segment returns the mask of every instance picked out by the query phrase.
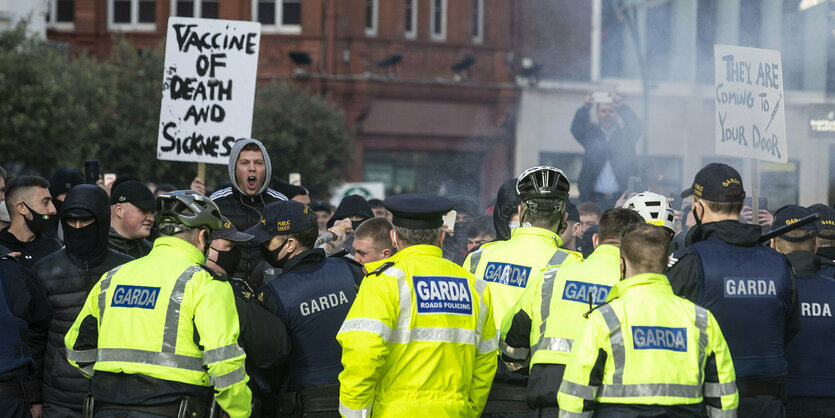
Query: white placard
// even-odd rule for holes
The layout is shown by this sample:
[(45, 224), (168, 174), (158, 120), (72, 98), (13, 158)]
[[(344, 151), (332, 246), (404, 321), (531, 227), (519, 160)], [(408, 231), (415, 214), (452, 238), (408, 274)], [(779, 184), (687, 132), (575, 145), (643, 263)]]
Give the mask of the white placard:
[(351, 183), (344, 183), (336, 187), (332, 190), (330, 204), (337, 207), (343, 198), (354, 194), (359, 195), (368, 200), (376, 198), (381, 200), (385, 198), (385, 187), (383, 182), (353, 182)]
[(250, 137), (251, 131), (260, 39), (260, 22), (172, 17), (168, 21), (164, 73), (164, 81), (157, 148), (157, 159), (166, 160), (227, 164), (232, 146), (236, 139)]
[(786, 163), (788, 158), (788, 147), (785, 123), (785, 99), (783, 93), (783, 75), (780, 51), (723, 45), (715, 45), (715, 87), (714, 96), (716, 111), (716, 154), (748, 158), (759, 160)]

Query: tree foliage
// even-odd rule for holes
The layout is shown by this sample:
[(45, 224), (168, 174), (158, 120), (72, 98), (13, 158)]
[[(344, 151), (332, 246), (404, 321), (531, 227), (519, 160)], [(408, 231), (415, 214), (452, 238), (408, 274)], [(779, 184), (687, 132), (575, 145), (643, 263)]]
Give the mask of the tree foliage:
[[(125, 39), (115, 39), (110, 58), (100, 61), (83, 53), (71, 59), (58, 48), (28, 34), (25, 24), (0, 34), (0, 120), (0, 164), (15, 171), (37, 173), (47, 176), (59, 167), (70, 166), (82, 169), (84, 159), (100, 160), (101, 171), (135, 175), (145, 181), (172, 183), (181, 187), (187, 186), (196, 173), (196, 164), (156, 160), (156, 148), (162, 87), (163, 56), (161, 47), (153, 50), (137, 50)], [(344, 113), (320, 98), (288, 84), (264, 84), (257, 87), (252, 135), (262, 140), (270, 151), (274, 175), (286, 179), (288, 172), (301, 172), (304, 184), (315, 194), (323, 195), (342, 173), (342, 167), (350, 156), (352, 133), (348, 130)], [(207, 165), (207, 181), (210, 186), (229, 180), (225, 166)]]

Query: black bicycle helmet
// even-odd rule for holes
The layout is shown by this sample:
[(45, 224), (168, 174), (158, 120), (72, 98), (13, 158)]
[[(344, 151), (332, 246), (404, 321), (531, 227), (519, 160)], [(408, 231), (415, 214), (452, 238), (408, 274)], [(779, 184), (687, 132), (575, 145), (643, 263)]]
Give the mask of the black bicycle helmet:
[(220, 212), (216, 204), (207, 197), (191, 190), (179, 190), (157, 196), (155, 219), (161, 233), (169, 235), (185, 231), (194, 228), (207, 228), (209, 233), (222, 228), (222, 221)]
[[(546, 166), (537, 166), (525, 170), (519, 177), (516, 184), (516, 190), (522, 203), (532, 199), (556, 199), (562, 201), (566, 201), (569, 196), (570, 185), (568, 179), (561, 170), (554, 167)], [(555, 206), (564, 206), (557, 203)]]

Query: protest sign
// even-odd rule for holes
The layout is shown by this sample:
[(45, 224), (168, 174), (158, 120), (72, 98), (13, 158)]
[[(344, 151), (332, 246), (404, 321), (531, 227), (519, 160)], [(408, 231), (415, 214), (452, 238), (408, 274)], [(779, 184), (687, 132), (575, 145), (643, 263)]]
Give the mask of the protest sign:
[(788, 158), (788, 147), (785, 123), (785, 99), (783, 95), (783, 84), (781, 56), (778, 51), (723, 45), (715, 45), (715, 86), (714, 97), (716, 109), (716, 154), (725, 155), (768, 161), (786, 163)]
[(168, 24), (164, 72), (164, 80), (157, 147), (157, 159), (222, 164), (227, 164), (232, 145), (237, 138), (251, 137), (251, 130), (260, 38), (260, 23), (255, 22), (171, 17)]

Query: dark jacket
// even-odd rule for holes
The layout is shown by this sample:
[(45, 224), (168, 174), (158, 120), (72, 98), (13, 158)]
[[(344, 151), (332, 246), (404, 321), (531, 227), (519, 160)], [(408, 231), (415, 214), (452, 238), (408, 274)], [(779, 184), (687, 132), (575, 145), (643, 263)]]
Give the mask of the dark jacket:
[(110, 228), (110, 207), (103, 189), (93, 185), (78, 185), (68, 194), (62, 207), (62, 213), (76, 209), (85, 209), (93, 215), (95, 228), (94, 238), (96, 242), (89, 253), (80, 254), (74, 244), (73, 235), (77, 231), (62, 222), (62, 226), (68, 234), (70, 248), (65, 247), (39, 261), (33, 269), (40, 282), (45, 289), (55, 313), (50, 324), (47, 343), (44, 368), (45, 372), (43, 389), (45, 402), (80, 411), (84, 397), (90, 392), (90, 379), (86, 378), (67, 362), (64, 337), (80, 312), (91, 289), (106, 272), (133, 259), (133, 258), (108, 248), (108, 232)]
[[(209, 197), (218, 207), (222, 215), (228, 217), (237, 230), (244, 231), (260, 221), (265, 206), (274, 202), (287, 200), (286, 196), (268, 187), (268, 182), (271, 177), (272, 169), (268, 153), (261, 142), (251, 139), (237, 141), (234, 145), (229, 157), (228, 172), (232, 185), (216, 191)], [(235, 167), (242, 148), (249, 143), (256, 143), (261, 149), (266, 167), (266, 180), (261, 189), (253, 196), (246, 195), (237, 184), (235, 173)], [(246, 280), (253, 289), (258, 289), (264, 283), (254, 283), (249, 279), (257, 264), (262, 258), (260, 254), (259, 243), (251, 242), (242, 242), (237, 244), (241, 249), (241, 258), (237, 271), (230, 275)]]
[[(2, 257), (0, 261), (0, 275), (9, 306), (12, 315), (29, 323), (25, 342), (34, 365), (22, 367), (0, 374), (0, 382), (17, 384), (26, 381), (25, 387), (27, 399), (32, 403), (41, 403), (40, 381), (42, 374), (47, 331), (52, 314), (46, 295), (30, 270), (24, 267), (12, 257)], [(6, 416), (12, 412), (6, 410), (1, 415)], [(0, 327), (9, 325), (4, 323)]]
[[(691, 228), (686, 239), (687, 248), (673, 254), (667, 276), (675, 293), (711, 310), (726, 334), (731, 351), (738, 344), (734, 357), (738, 380), (756, 379), (774, 379), (771, 383), (780, 383), (782, 378), (777, 374), (756, 374), (758, 370), (779, 369), (780, 358), (758, 365), (749, 352), (758, 352), (768, 350), (777, 352), (781, 351), (772, 345), (762, 346), (744, 345), (745, 337), (730, 328), (743, 329), (745, 325), (738, 322), (751, 312), (731, 312), (747, 309), (739, 306), (764, 306), (765, 302), (759, 304), (761, 298), (729, 299), (727, 283), (703, 282), (709, 266), (714, 278), (723, 269), (739, 268), (739, 263), (744, 262), (752, 266), (769, 266), (767, 273), (749, 271), (753, 275), (762, 274), (766, 277), (783, 277), (775, 284), (778, 290), (775, 297), (785, 299), (781, 308), (762, 315), (774, 315), (784, 321), (783, 330), (775, 330), (773, 334), (782, 336), (782, 341), (770, 344), (787, 344), (800, 330), (800, 311), (795, 280), (785, 257), (773, 250), (760, 247), (758, 241), (763, 229), (758, 225), (744, 224), (734, 220), (729, 220), (700, 225)], [(725, 286), (725, 296), (708, 294), (709, 289)], [(764, 332), (753, 337), (770, 338), (766, 332), (769, 328), (764, 328)], [(750, 249), (748, 258), (735, 249)], [(701, 258), (700, 253), (713, 254), (710, 260)], [(766, 257), (760, 262), (753, 261), (750, 257)], [(750, 396), (745, 390), (741, 390), (741, 396)], [(780, 269), (784, 270), (787, 277), (781, 276)], [(707, 248), (714, 248), (713, 252), (703, 251)], [(722, 259), (722, 254), (729, 254), (727, 259)], [(735, 299), (740, 303), (729, 303)], [(768, 309), (776, 309), (772, 304)], [(722, 251), (716, 255), (717, 248)]]
[(570, 129), (573, 136), (585, 149), (582, 165), (578, 181), (578, 187), (580, 195), (580, 202), (590, 200), (598, 177), (606, 161), (610, 161), (617, 181), (621, 189), (626, 189), (628, 177), (636, 175), (637, 171), (635, 145), (641, 134), (641, 123), (630, 106), (624, 105), (617, 110), (623, 122), (623, 126), (617, 126), (608, 142), (603, 132), (599, 126), (590, 122), (590, 109), (583, 105), (576, 113)]
[(21, 242), (11, 233), (8, 227), (0, 231), (0, 245), (4, 246), (11, 252), (20, 252), (21, 254), (18, 260), (23, 267), (32, 268), (37, 261), (61, 248), (61, 243), (54, 237), (45, 233), (38, 234), (34, 240), (30, 242)]
[(146, 255), (150, 252), (153, 246), (151, 242), (144, 238), (136, 239), (129, 239), (122, 236), (111, 227), (109, 230), (109, 234), (108, 239), (110, 248), (118, 252), (129, 256), (133, 259), (144, 257)]

